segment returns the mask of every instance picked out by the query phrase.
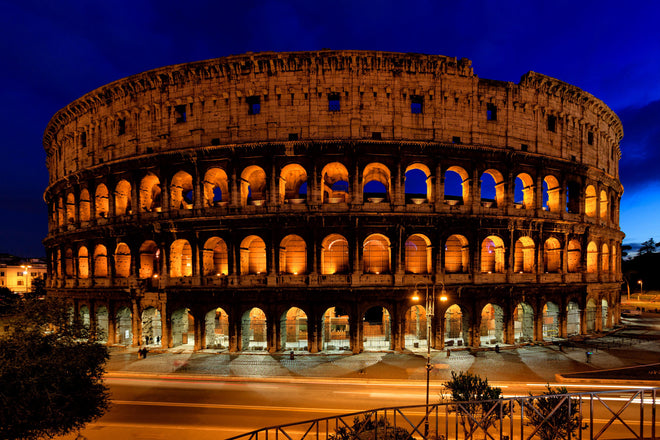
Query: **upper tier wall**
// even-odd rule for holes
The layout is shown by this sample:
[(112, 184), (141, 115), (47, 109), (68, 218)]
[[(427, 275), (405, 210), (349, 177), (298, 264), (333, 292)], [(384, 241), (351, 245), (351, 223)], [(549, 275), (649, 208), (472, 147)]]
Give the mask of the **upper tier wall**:
[[(521, 150), (583, 163), (618, 178), (619, 143), (624, 133), (619, 119), (604, 103), (578, 88), (552, 78), (532, 72), (525, 74), (519, 84), (482, 79), (473, 74), (470, 60), (440, 56), (367, 51), (321, 51), (317, 52), (248, 54), (160, 68), (119, 80), (88, 93), (58, 112), (48, 124), (43, 139), (51, 184), (66, 176), (99, 164), (138, 155), (205, 146), (270, 141), (380, 138), (384, 140), (411, 140), (482, 145)], [(338, 99), (339, 111), (329, 109), (329, 98)], [(258, 99), (259, 114), (250, 114), (250, 107)], [(421, 113), (412, 112), (413, 101), (421, 106)]]

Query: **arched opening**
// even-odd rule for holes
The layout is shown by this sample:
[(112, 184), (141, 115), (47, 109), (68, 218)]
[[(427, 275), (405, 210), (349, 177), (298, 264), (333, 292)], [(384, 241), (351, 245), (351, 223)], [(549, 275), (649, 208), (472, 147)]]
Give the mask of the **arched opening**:
[(78, 277), (81, 279), (89, 279), (89, 262), (88, 249), (83, 246), (78, 249)]
[(208, 312), (205, 316), (206, 340), (206, 348), (222, 350), (229, 348), (229, 327), (228, 314), (221, 308), (217, 308)]
[(575, 301), (570, 301), (567, 306), (567, 336), (580, 335), (580, 310), (578, 305)]
[(170, 186), (170, 209), (191, 209), (193, 205), (193, 180), (191, 175), (184, 171), (178, 171), (172, 178)]
[(469, 322), (467, 314), (464, 313), (459, 305), (454, 304), (445, 311), (444, 318), (444, 327), (445, 331), (444, 336), (444, 342), (446, 347), (460, 346), (467, 345), (468, 337)]
[(124, 243), (119, 243), (115, 250), (115, 276), (119, 278), (126, 278), (130, 276), (131, 260), (131, 255), (129, 247)]
[(217, 276), (228, 275), (228, 250), (225, 241), (218, 237), (212, 237), (206, 241), (203, 251), (203, 273), (207, 276)]
[(220, 168), (210, 168), (205, 174), (203, 183), (204, 193), (204, 202), (206, 207), (219, 206), (226, 206), (230, 200), (230, 195), (228, 185), (228, 177), (225, 171)]
[(57, 223), (59, 227), (65, 226), (65, 211), (64, 202), (61, 196), (58, 200), (56, 209), (57, 211)]
[(259, 350), (264, 351), (267, 349), (267, 324), (265, 312), (258, 308), (253, 308), (243, 313), (241, 328), (241, 338), (242, 342), (241, 347), (242, 351), (255, 351)]
[(605, 190), (601, 190), (600, 195), (600, 217), (603, 221), (608, 219), (608, 199), (607, 194)]
[(65, 275), (68, 277), (73, 277), (74, 275), (74, 264), (73, 251), (70, 247), (65, 250)]
[(481, 198), (482, 204), (487, 207), (502, 207), (504, 202), (505, 193), (504, 188), (504, 182), (502, 174), (498, 171), (493, 169), (488, 169), (481, 175)]
[(157, 176), (149, 172), (141, 181), (139, 190), (140, 204), (140, 212), (147, 212), (160, 211), (162, 206), (161, 203), (161, 191), (160, 182)]
[(251, 235), (245, 238), (240, 245), (240, 271), (241, 275), (252, 274), (260, 274), (265, 273), (267, 269), (266, 258), (266, 247), (264, 241), (258, 236)]
[(131, 184), (126, 180), (120, 180), (116, 186), (114, 195), (115, 211), (115, 215), (119, 216), (120, 215), (131, 214)]
[(444, 175), (444, 199), (449, 205), (460, 204), (467, 205), (470, 201), (470, 194), (469, 175), (463, 168), (456, 166), (452, 166), (447, 169)]
[(79, 308), (79, 321), (83, 328), (88, 329), (90, 329), (90, 313), (89, 308), (85, 305), (81, 305)]
[(544, 271), (547, 273), (556, 273), (560, 272), (561, 268), (561, 246), (559, 242), (556, 238), (552, 237), (545, 241), (544, 246)]
[(514, 272), (519, 273), (534, 273), (535, 246), (533, 240), (529, 237), (525, 236), (520, 238), (515, 242), (514, 257)]
[(518, 208), (531, 209), (535, 209), (534, 196), (534, 181), (530, 175), (526, 173), (521, 173), (515, 178), (514, 195), (514, 205)]
[(549, 175), (544, 178), (543, 183), (543, 208), (551, 212), (559, 212), (560, 208), (560, 197), (561, 189), (558, 181), (553, 175)]
[(172, 344), (174, 347), (182, 345), (187, 345), (191, 348), (194, 348), (194, 319), (189, 309), (183, 308), (173, 312), (171, 318)]
[(612, 326), (608, 323), (608, 317), (609, 309), (608, 302), (606, 299), (602, 299), (601, 302), (601, 312), (602, 328), (603, 330), (608, 329)]
[(461, 235), (451, 235), (447, 240), (445, 244), (445, 271), (448, 273), (467, 273), (469, 270), (469, 247), (467, 239)]
[[(279, 184), (279, 195), (280, 203), (299, 204), (303, 203), (306, 198), (306, 190), (307, 174), (305, 169), (300, 164), (290, 164), (281, 169)], [(301, 187), (305, 184), (305, 188)]]
[(192, 248), (188, 241), (184, 239), (179, 239), (174, 241), (170, 247), (170, 277), (189, 277), (193, 275), (192, 260)]
[(80, 221), (86, 222), (91, 220), (91, 204), (89, 191), (85, 188), (81, 190), (80, 195), (79, 209), (80, 211)]
[(426, 274), (431, 272), (431, 252), (430, 241), (426, 236), (419, 234), (413, 234), (405, 241), (405, 270), (407, 273), (420, 274)]
[(576, 214), (578, 214), (580, 209), (580, 192), (581, 194), (580, 186), (577, 182), (569, 181), (566, 187), (566, 212)]
[(588, 245), (587, 250), (587, 273), (597, 273), (598, 269), (598, 251), (597, 246), (595, 242), (591, 241)]
[(601, 247), (601, 272), (605, 274), (610, 272), (610, 264), (609, 266), (610, 261), (609, 246), (605, 243), (603, 243)]
[(292, 307), (282, 315), (280, 319), (281, 339), (281, 344), (282, 350), (289, 351), (289, 350), (304, 351), (308, 351), (308, 335), (307, 316), (304, 311), (296, 307)]
[(559, 309), (558, 305), (552, 302), (547, 302), (543, 308), (543, 325), (542, 332), (544, 340), (546, 340), (554, 338), (558, 338), (560, 336), (559, 329)]
[(427, 349), (428, 340), (427, 327), (427, 318), (425, 308), (419, 305), (414, 305), (407, 310), (405, 314), (404, 329), (404, 347), (411, 349)]
[(481, 248), (481, 273), (504, 273), (504, 243), (500, 237), (492, 235), (483, 240)]
[(321, 256), (321, 270), (322, 274), (334, 274), (349, 273), (349, 249), (347, 240), (342, 236), (338, 234), (331, 234), (324, 239), (322, 243)]
[(503, 343), (503, 339), (504, 317), (502, 308), (500, 306), (493, 304), (487, 304), (482, 310), (481, 314), (480, 331), (480, 345), (494, 345)]
[(390, 244), (388, 238), (380, 234), (372, 234), (366, 238), (363, 244), (364, 273), (381, 274), (390, 272)]
[(322, 183), (323, 187), (322, 192), (322, 203), (340, 203), (349, 202), (349, 177), (348, 172), (345, 166), (338, 162), (333, 162), (326, 165), (322, 171)]
[(252, 165), (245, 168), (241, 174), (240, 192), (241, 202), (241, 206), (253, 205), (260, 206), (266, 203), (266, 174), (262, 168), (256, 165)]
[(370, 163), (364, 168), (363, 175), (363, 188), (364, 198), (370, 202), (377, 203), (384, 200), (389, 202), (390, 198), (390, 170), (384, 165), (380, 163)]
[(425, 164), (415, 163), (407, 167), (405, 172), (404, 187), (406, 202), (407, 203), (419, 204), (432, 201), (432, 182), (430, 169)]
[(597, 197), (595, 189), (592, 185), (587, 185), (585, 192), (585, 213), (587, 216), (594, 217), (596, 216), (597, 208)]
[(580, 271), (581, 263), (580, 265), (581, 257), (581, 248), (580, 243), (576, 240), (570, 240), (568, 245), (567, 266), (567, 270), (571, 273), (575, 273)]
[(117, 312), (115, 317), (116, 321), (116, 342), (121, 345), (128, 345), (132, 344), (132, 316), (129, 307), (121, 307)]
[(75, 224), (76, 220), (76, 215), (75, 211), (76, 211), (75, 197), (73, 193), (68, 193), (66, 201), (66, 216), (68, 224)]
[(96, 189), (95, 198), (95, 211), (96, 219), (105, 218), (108, 216), (109, 210), (109, 193), (107, 187), (103, 184), (99, 184)]
[(587, 301), (585, 315), (586, 320), (585, 325), (586, 323), (586, 329), (587, 333), (591, 333), (595, 332), (596, 314), (596, 305), (593, 299), (590, 299)]
[(533, 341), (534, 337), (534, 319), (532, 307), (526, 303), (520, 302), (513, 311), (514, 331), (514, 340), (518, 343), (524, 343)]
[(142, 313), (141, 322), (143, 343), (146, 345), (160, 345), (162, 337), (162, 321), (160, 311), (153, 307), (147, 307)]
[(148, 240), (141, 245), (139, 252), (140, 260), (139, 278), (150, 278), (153, 276), (157, 276), (160, 272), (160, 251), (154, 241)]
[(383, 307), (372, 307), (367, 310), (363, 316), (363, 342), (365, 351), (374, 351), (389, 350), (391, 347), (391, 334), (390, 315), (387, 309)]
[(322, 322), (322, 351), (345, 351), (350, 349), (350, 337), (349, 316), (341, 307), (332, 307), (327, 309), (323, 315)]
[(94, 278), (104, 278), (108, 276), (107, 251), (106, 247), (103, 245), (97, 245), (95, 248), (93, 257), (94, 261)]
[(61, 252), (59, 249), (56, 254), (55, 261), (55, 271), (57, 276), (60, 277), (62, 276), (62, 257)]
[(97, 308), (96, 315), (96, 332), (95, 336), (97, 341), (102, 342), (107, 342), (108, 338), (109, 320), (109, 315), (108, 310), (105, 306), (101, 306)]
[(297, 275), (306, 273), (306, 255), (307, 253), (305, 241), (300, 236), (292, 234), (285, 237), (280, 244), (280, 273)]

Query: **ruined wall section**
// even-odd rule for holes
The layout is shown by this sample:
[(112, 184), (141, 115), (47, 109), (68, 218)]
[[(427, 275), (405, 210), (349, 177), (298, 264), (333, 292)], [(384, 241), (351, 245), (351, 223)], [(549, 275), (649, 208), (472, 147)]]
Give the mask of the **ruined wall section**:
[[(414, 140), (449, 144), (482, 145), (528, 152), (585, 164), (613, 177), (618, 178), (619, 143), (623, 135), (620, 121), (604, 103), (578, 88), (532, 71), (524, 75), (519, 84), (477, 78), (473, 73), (470, 60), (439, 56), (365, 51), (322, 51), (318, 52), (249, 54), (161, 68), (119, 80), (85, 95), (57, 113), (47, 127), (44, 139), (51, 184), (73, 173), (125, 158), (209, 146), (273, 141), (380, 138), (384, 141)], [(340, 111), (328, 111), (328, 97), (339, 98)], [(249, 102), (259, 99), (260, 114), (248, 114)], [(410, 111), (413, 100), (423, 103), (419, 115)], [(488, 109), (495, 109), (496, 119), (488, 119)]]

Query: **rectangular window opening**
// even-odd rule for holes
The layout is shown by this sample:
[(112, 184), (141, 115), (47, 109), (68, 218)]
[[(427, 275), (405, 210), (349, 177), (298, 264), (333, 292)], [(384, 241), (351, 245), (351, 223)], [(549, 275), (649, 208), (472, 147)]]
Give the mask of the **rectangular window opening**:
[(81, 145), (82, 148), (86, 148), (87, 146), (87, 136), (86, 132), (82, 132), (80, 137)]
[(589, 131), (587, 135), (587, 139), (588, 145), (593, 145), (594, 143), (594, 136), (593, 132)]
[(212, 138), (211, 140), (211, 144), (212, 146), (216, 146), (220, 145), (220, 139), (218, 138)]
[(548, 131), (555, 132), (556, 132), (556, 126), (557, 120), (556, 116), (552, 115), (548, 115), (547, 123), (547, 127)]
[(340, 111), (340, 97), (339, 93), (332, 93), (328, 95), (328, 110), (331, 112), (336, 112)]
[(186, 121), (186, 106), (184, 105), (178, 105), (174, 107), (175, 113), (175, 123), (185, 123)]
[(521, 151), (526, 151), (524, 152), (528, 151), (528, 147), (529, 148), (527, 144), (521, 144)]
[(452, 143), (457, 144), (461, 144), (461, 138), (458, 136), (453, 136), (452, 139)]
[(247, 97), (246, 101), (248, 105), (248, 114), (251, 115), (256, 115), (260, 113), (260, 97), (258, 96), (251, 96)]
[(288, 136), (288, 140), (291, 141), (297, 141), (298, 139), (298, 133), (289, 133)]
[(372, 132), (372, 139), (375, 140), (380, 140), (382, 139), (382, 135), (381, 132)]
[(490, 121), (497, 121), (497, 106), (491, 103), (487, 103), (487, 120)]
[(124, 118), (120, 118), (122, 119), (118, 119), (118, 135), (122, 135), (126, 133), (126, 119)]
[(411, 113), (414, 114), (422, 114), (423, 112), (423, 97), (418, 95), (411, 95)]

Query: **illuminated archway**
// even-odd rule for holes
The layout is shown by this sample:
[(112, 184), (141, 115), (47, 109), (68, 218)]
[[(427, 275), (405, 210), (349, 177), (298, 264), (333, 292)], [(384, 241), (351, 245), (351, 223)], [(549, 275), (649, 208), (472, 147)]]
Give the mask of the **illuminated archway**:
[(255, 205), (263, 205), (266, 200), (266, 173), (260, 166), (252, 165), (245, 168), (241, 174), (240, 192), (241, 202), (241, 206), (246, 206), (250, 204)]
[(587, 185), (585, 192), (585, 213), (587, 216), (594, 217), (596, 216), (597, 208), (596, 210), (597, 202), (597, 197), (595, 189), (593, 185)]
[(331, 234), (324, 239), (322, 243), (321, 256), (321, 273), (324, 274), (349, 273), (349, 248), (347, 240), (342, 236), (338, 234)]
[(381, 201), (379, 200), (383, 198), (386, 202), (390, 200), (390, 170), (384, 165), (380, 163), (370, 163), (363, 169), (363, 187), (364, 197), (373, 202)]
[(514, 340), (519, 343), (531, 342), (534, 338), (534, 315), (532, 307), (526, 303), (522, 302), (516, 306), (513, 313), (514, 329)]
[(405, 171), (404, 179), (404, 190), (406, 197), (406, 202), (418, 204), (424, 202), (424, 201), (429, 202), (433, 200), (433, 188), (430, 169), (426, 165), (419, 163), (415, 163), (408, 166)]
[(209, 207), (214, 206), (224, 206), (228, 204), (230, 200), (230, 196), (228, 182), (228, 178), (226, 172), (220, 168), (209, 168), (204, 176), (203, 189), (204, 187), (204, 204)]
[(120, 215), (131, 214), (131, 184), (126, 180), (122, 180), (118, 182), (115, 188), (114, 196), (115, 210), (115, 215), (119, 216)]
[(451, 235), (445, 243), (445, 271), (448, 273), (467, 273), (469, 269), (469, 247), (467, 239), (461, 235)]
[(567, 306), (567, 336), (580, 335), (580, 310), (578, 305), (575, 301), (570, 301)]
[(546, 240), (544, 244), (544, 271), (548, 273), (555, 273), (560, 272), (561, 268), (561, 246), (559, 242), (556, 238), (552, 237)]
[(338, 307), (331, 307), (324, 312), (322, 320), (322, 347), (323, 351), (345, 351), (350, 349), (350, 338), (349, 315), (342, 309)]
[(153, 307), (147, 307), (142, 313), (141, 322), (143, 343), (146, 345), (160, 345), (162, 337), (162, 321), (160, 311)]
[(89, 278), (89, 261), (88, 250), (85, 246), (81, 246), (78, 250), (78, 277), (81, 279), (85, 279)]
[(483, 240), (481, 248), (481, 273), (504, 273), (504, 244), (501, 238), (497, 236), (491, 235)]
[(557, 179), (557, 178), (551, 175), (549, 175), (544, 178), (543, 183), (543, 204), (544, 208), (551, 212), (559, 212), (560, 208), (560, 198), (561, 188)]
[(245, 238), (240, 245), (240, 274), (260, 274), (265, 273), (267, 269), (266, 254), (266, 247), (264, 242), (259, 236), (252, 235)]
[(488, 304), (481, 310), (480, 339), (480, 345), (494, 345), (503, 343), (503, 330), (504, 326), (503, 319), (503, 311), (501, 307), (495, 304)]
[(80, 213), (80, 221), (86, 222), (91, 220), (91, 208), (90, 195), (88, 190), (85, 188), (81, 190), (80, 195), (79, 207)]
[(587, 247), (587, 273), (598, 273), (598, 250), (597, 246), (595, 242), (591, 241)]
[(322, 203), (336, 203), (349, 202), (350, 200), (349, 189), (349, 175), (345, 166), (338, 162), (333, 162), (326, 165), (321, 172), (322, 180)]
[(462, 167), (456, 166), (452, 166), (447, 169), (444, 176), (444, 198), (448, 204), (456, 203), (466, 205), (470, 203), (470, 192), (469, 175)]
[(183, 308), (173, 312), (171, 316), (172, 346), (187, 345), (194, 347), (194, 319), (189, 309)]
[(575, 240), (570, 240), (568, 246), (568, 255), (567, 268), (568, 272), (573, 273), (579, 272), (581, 267), (581, 247), (579, 241)]
[(160, 251), (155, 242), (151, 240), (146, 240), (141, 246), (139, 252), (140, 260), (139, 278), (149, 278), (160, 273)]
[(514, 196), (514, 202), (517, 207), (528, 209), (535, 209), (534, 196), (534, 181), (530, 175), (526, 173), (519, 173), (515, 179)]
[(389, 273), (390, 271), (390, 244), (388, 238), (380, 234), (372, 234), (366, 238), (363, 244), (363, 250), (364, 272), (376, 274)]
[(241, 331), (242, 351), (253, 351), (258, 350), (265, 351), (267, 348), (267, 322), (265, 313), (260, 308), (252, 308), (244, 313), (242, 317)]
[(161, 191), (160, 182), (157, 176), (152, 173), (148, 173), (141, 181), (139, 190), (140, 204), (140, 212), (149, 212), (161, 210)]
[(203, 273), (207, 276), (215, 276), (228, 275), (228, 251), (226, 243), (220, 237), (212, 237), (206, 241), (203, 251)]
[(307, 174), (305, 169), (300, 164), (289, 164), (282, 168), (279, 181), (279, 199), (281, 203), (299, 204), (303, 202), (306, 197), (306, 192), (301, 192), (306, 190)]
[(391, 347), (391, 330), (390, 315), (387, 309), (383, 307), (372, 307), (367, 310), (363, 316), (363, 342), (365, 351), (372, 351), (389, 350)]
[(524, 236), (518, 239), (515, 244), (514, 255), (514, 272), (519, 273), (533, 273), (534, 271), (535, 247), (534, 242), (530, 237)]
[(109, 209), (109, 195), (107, 187), (103, 184), (99, 184), (96, 189), (95, 198), (95, 215), (97, 219), (104, 218), (108, 217)]
[(221, 308), (211, 309), (205, 316), (206, 340), (206, 348), (223, 350), (229, 348), (229, 327), (228, 314)]
[(543, 308), (543, 323), (542, 334), (544, 339), (558, 338), (560, 336), (559, 327), (559, 309), (558, 305), (552, 302), (547, 302)]
[(104, 278), (108, 276), (107, 251), (106, 246), (98, 244), (95, 248), (93, 257), (94, 261), (94, 278)]
[(124, 345), (128, 345), (132, 344), (132, 315), (130, 309), (127, 307), (121, 307), (117, 312), (115, 318), (116, 340), (117, 344)]
[(481, 200), (486, 203), (493, 202), (495, 207), (502, 207), (504, 202), (505, 193), (504, 188), (504, 180), (502, 174), (498, 171), (494, 169), (488, 169), (481, 175)]
[(427, 320), (425, 308), (419, 305), (415, 305), (406, 310), (404, 321), (404, 346), (409, 349), (427, 349), (428, 340), (427, 327)]
[(409, 236), (405, 243), (405, 269), (406, 273), (421, 274), (431, 273), (431, 253), (430, 240), (425, 236), (421, 234), (416, 234)]
[(456, 304), (452, 304), (445, 312), (444, 317), (444, 342), (447, 347), (467, 345), (468, 339), (469, 319), (467, 314), (463, 312), (460, 306)]
[(115, 261), (115, 275), (119, 278), (125, 278), (129, 277), (130, 273), (131, 265), (131, 255), (130, 250), (127, 244), (123, 243), (119, 243), (116, 248), (114, 257)]
[(285, 237), (280, 244), (280, 273), (297, 275), (305, 273), (307, 269), (306, 264), (306, 257), (307, 251), (305, 242), (299, 235), (292, 234)]
[(191, 175), (184, 171), (178, 171), (172, 178), (170, 186), (170, 208), (175, 210), (178, 209), (190, 209), (193, 205), (193, 180)]
[(170, 277), (189, 277), (193, 275), (192, 260), (192, 248), (188, 241), (184, 239), (179, 239), (174, 241), (170, 247)]
[(283, 313), (280, 319), (280, 326), (281, 344), (282, 350), (301, 350), (308, 351), (308, 331), (307, 316), (304, 311), (295, 307), (293, 307)]

